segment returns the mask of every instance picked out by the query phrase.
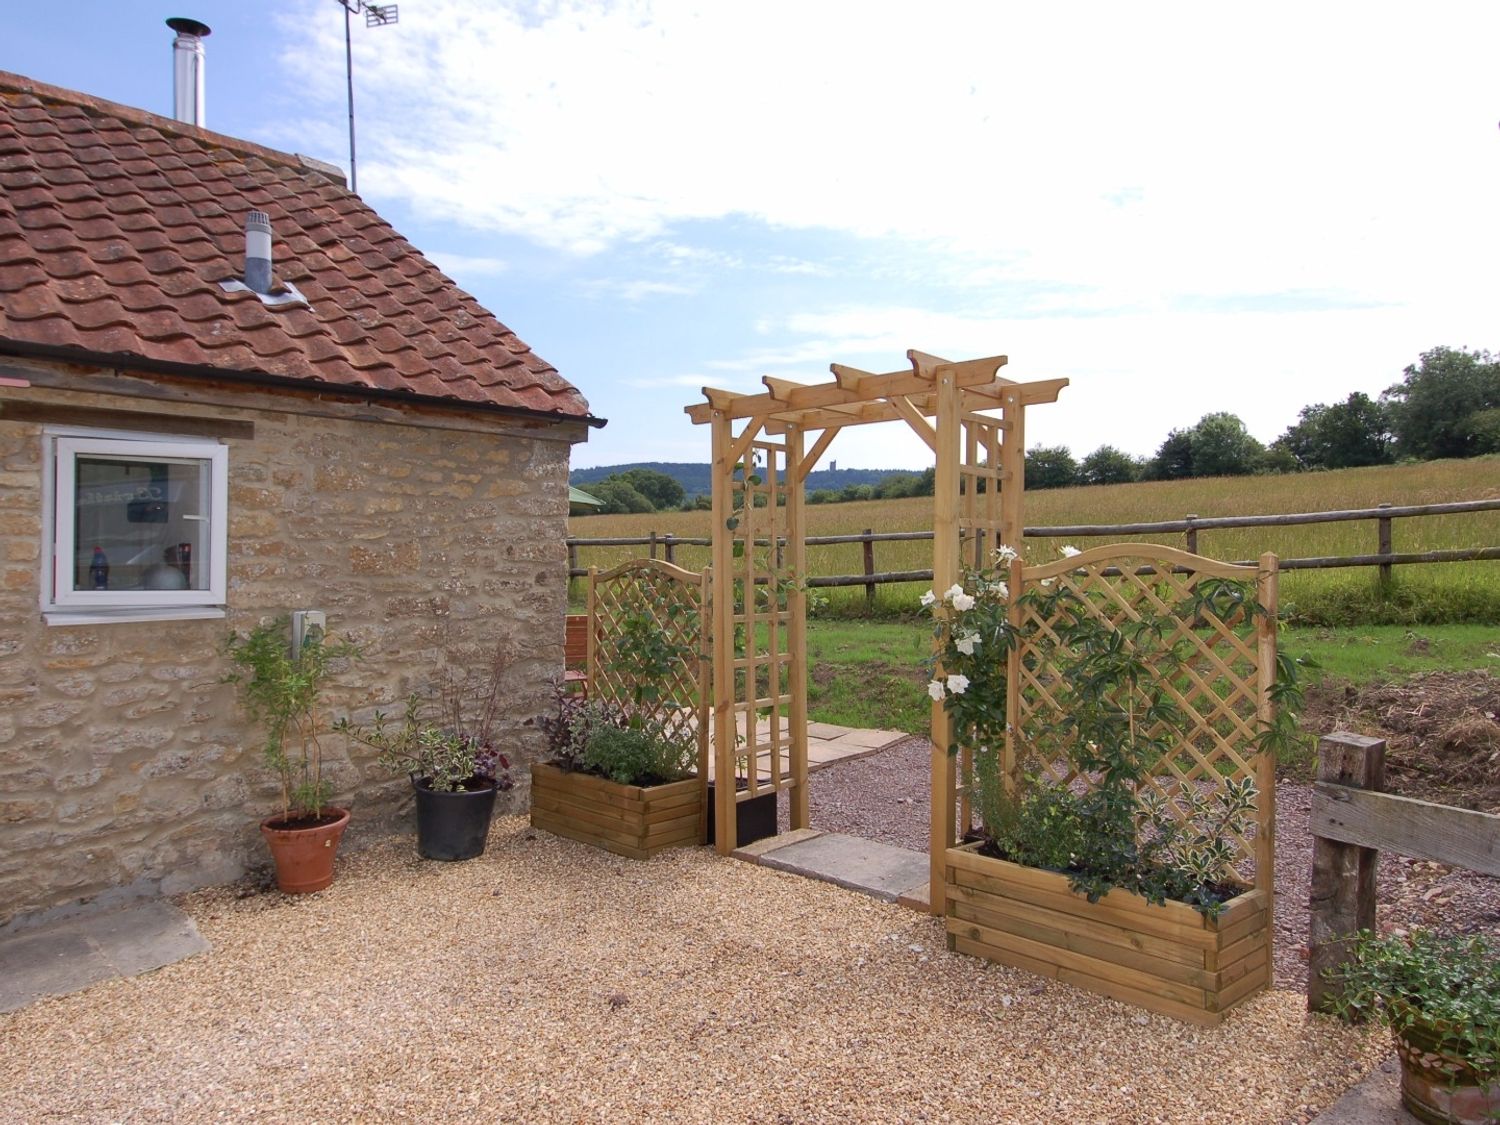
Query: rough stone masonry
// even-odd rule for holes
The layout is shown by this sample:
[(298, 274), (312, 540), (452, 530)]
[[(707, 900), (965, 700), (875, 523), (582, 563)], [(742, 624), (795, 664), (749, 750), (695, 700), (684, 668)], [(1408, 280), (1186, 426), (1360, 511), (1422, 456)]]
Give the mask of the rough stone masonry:
[[(0, 925), (88, 899), (166, 893), (232, 879), (265, 861), (256, 823), (276, 809), (278, 789), (260, 757), (261, 733), (244, 720), (222, 651), (227, 634), (299, 608), (326, 610), (330, 633), (356, 641), (362, 656), (338, 672), (326, 694), (326, 718), (398, 709), (408, 692), (429, 690), (447, 671), (484, 675), (498, 642), (507, 648), (500, 720), (518, 788), (496, 810), (524, 808), (527, 764), (542, 751), (535, 718), (550, 705), (550, 682), (560, 673), (566, 594), (567, 428), (543, 426), (528, 431), (511, 419), (340, 405), (299, 394), (236, 390), (202, 402), (180, 394), (166, 402), (33, 386), (5, 397), (64, 416), (92, 409), (139, 411), (142, 424), (170, 434), (174, 419), (250, 421), (254, 437), (229, 437), (229, 523), (227, 619), (48, 625), (39, 611), (43, 524), (43, 421), (12, 421), (0, 410)], [(387, 827), (410, 805), (407, 779), (391, 777), (339, 735), (326, 735), (321, 743), (337, 802), (353, 808), (347, 848)]]

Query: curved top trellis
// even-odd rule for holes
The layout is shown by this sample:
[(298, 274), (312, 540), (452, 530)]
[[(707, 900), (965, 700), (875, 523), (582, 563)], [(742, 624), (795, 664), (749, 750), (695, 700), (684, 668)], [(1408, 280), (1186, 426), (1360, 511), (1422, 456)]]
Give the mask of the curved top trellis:
[[(742, 394), (704, 387), (705, 401), (685, 408), (695, 423), (712, 425), (713, 756), (717, 779), (736, 778), (736, 785), (716, 785), (717, 848), (725, 854), (735, 849), (735, 802), (788, 789), (792, 828), (808, 827), (803, 488), (806, 476), (844, 427), (890, 421), (904, 421), (935, 454), (933, 571), (935, 589), (957, 581), (965, 552), (979, 561), (987, 549), (1021, 540), (1024, 473), (1024, 416), (1027, 405), (1055, 402), (1068, 379), (1019, 383), (999, 376), (1005, 355), (954, 362), (914, 350), (907, 352), (910, 370), (876, 374), (833, 363), (834, 382), (806, 386), (766, 375), (763, 394)], [(933, 784), (930, 862), (933, 911), (943, 912), (943, 854), (957, 839), (958, 809), (955, 764), (948, 756), (949, 718), (940, 703), (932, 708)], [(817, 435), (805, 449), (804, 435)]]

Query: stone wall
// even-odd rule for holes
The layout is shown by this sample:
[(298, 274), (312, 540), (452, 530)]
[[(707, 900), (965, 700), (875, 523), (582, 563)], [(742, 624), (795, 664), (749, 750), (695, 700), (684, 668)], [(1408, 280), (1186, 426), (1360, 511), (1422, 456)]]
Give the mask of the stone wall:
[[(227, 634), (296, 609), (326, 610), (331, 634), (356, 641), (363, 656), (340, 671), (326, 695), (330, 715), (398, 709), (406, 694), (427, 689), (446, 673), (485, 672), (499, 642), (507, 653), (500, 720), (518, 786), (496, 810), (525, 808), (526, 764), (542, 753), (534, 718), (550, 704), (550, 683), (561, 671), (566, 589), (567, 435), (578, 431), (545, 427), (534, 436), (457, 414), (418, 425), (359, 420), (288, 397), (258, 392), (235, 397), (238, 406), (172, 406), (170, 413), (253, 422), (254, 439), (231, 439), (228, 619), (48, 626), (39, 611), (42, 516), (42, 424), (0, 419), (0, 869), (0, 924), (89, 899), (165, 893), (232, 878), (267, 863), (256, 822), (276, 810), (278, 789), (259, 756), (260, 737), (241, 713), (222, 650)], [(324, 739), (326, 775), (353, 813), (346, 848), (395, 823), (409, 831), (409, 785), (382, 772), (368, 754), (334, 734)], [(42, 405), (164, 413), (162, 405), (134, 398), (33, 388), (4, 394)]]

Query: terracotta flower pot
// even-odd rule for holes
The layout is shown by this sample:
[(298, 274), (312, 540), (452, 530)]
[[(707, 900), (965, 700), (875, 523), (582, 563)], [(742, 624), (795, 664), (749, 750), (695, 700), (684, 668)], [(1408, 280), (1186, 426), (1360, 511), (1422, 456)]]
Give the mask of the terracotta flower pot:
[(275, 862), (278, 889), (286, 893), (296, 894), (316, 892), (329, 886), (333, 880), (334, 857), (338, 843), (349, 821), (349, 810), (328, 806), (318, 820), (310, 822), (293, 821), (289, 824), (278, 816), (262, 821), (260, 827)]
[(1500, 1119), (1500, 1081), (1481, 1085), (1470, 1065), (1443, 1045), (1440, 1034), (1434, 1029), (1417, 1024), (1393, 1034), (1402, 1069), (1401, 1094), (1403, 1105), (1420, 1120), (1435, 1125), (1478, 1125)]

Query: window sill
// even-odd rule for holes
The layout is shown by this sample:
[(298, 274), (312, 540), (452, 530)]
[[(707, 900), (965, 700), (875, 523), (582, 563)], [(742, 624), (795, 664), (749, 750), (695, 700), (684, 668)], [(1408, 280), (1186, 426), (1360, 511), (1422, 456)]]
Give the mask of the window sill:
[(48, 626), (94, 625), (135, 622), (223, 619), (226, 615), (223, 607), (193, 607), (184, 606), (97, 610), (66, 610), (56, 609), (43, 611), (44, 620)]

